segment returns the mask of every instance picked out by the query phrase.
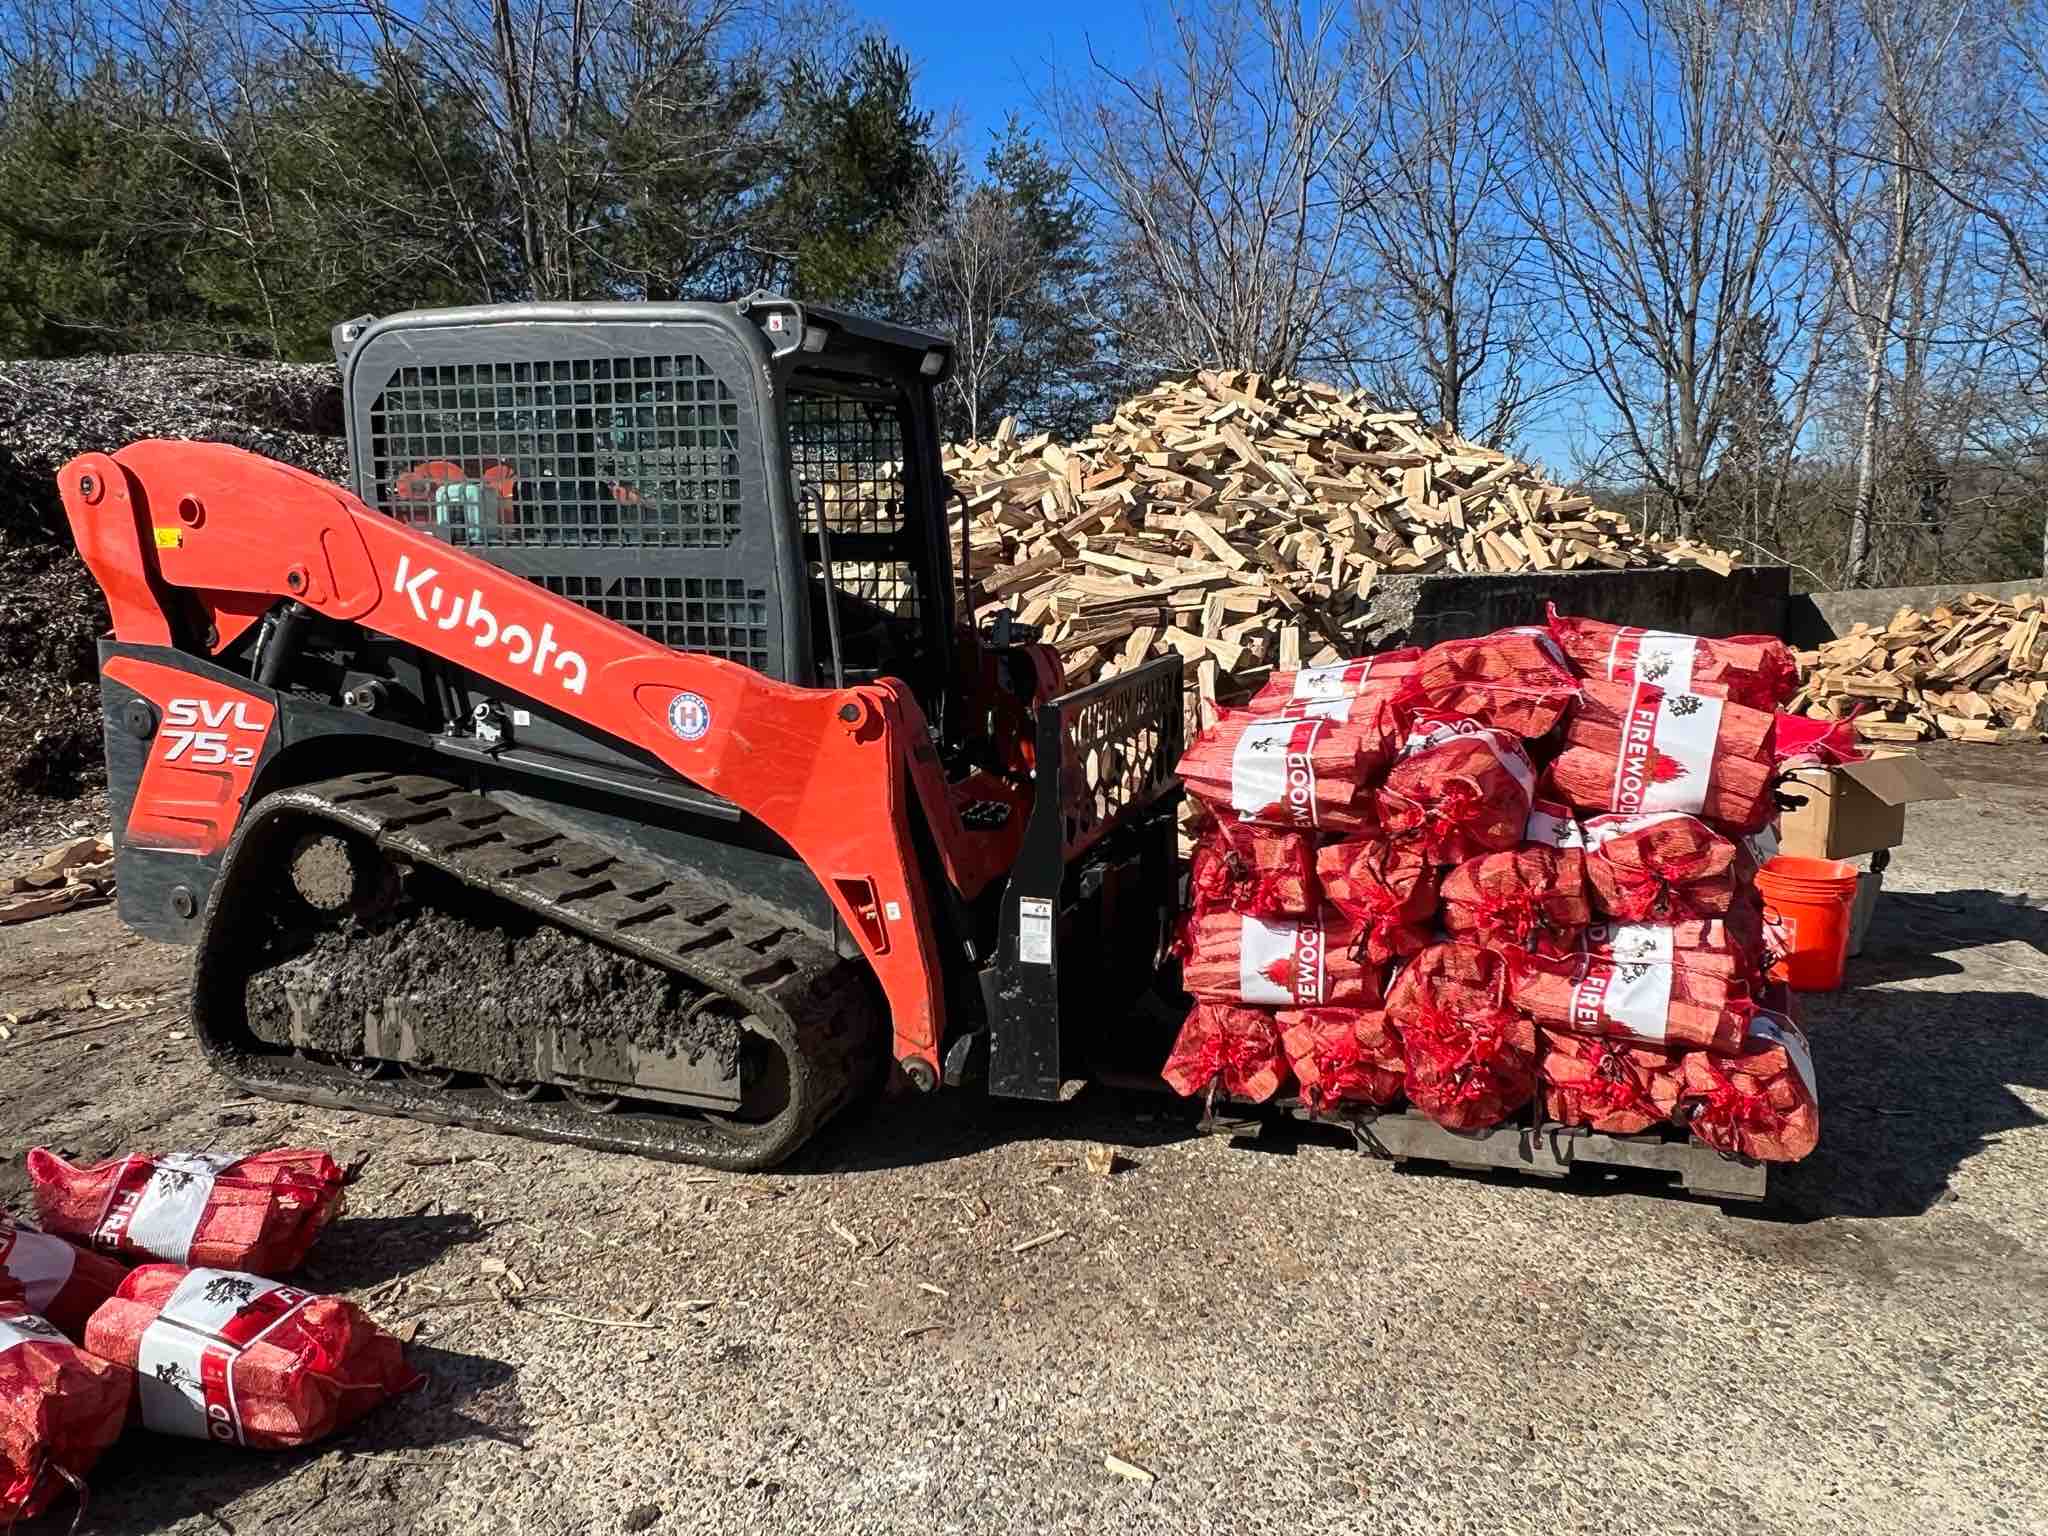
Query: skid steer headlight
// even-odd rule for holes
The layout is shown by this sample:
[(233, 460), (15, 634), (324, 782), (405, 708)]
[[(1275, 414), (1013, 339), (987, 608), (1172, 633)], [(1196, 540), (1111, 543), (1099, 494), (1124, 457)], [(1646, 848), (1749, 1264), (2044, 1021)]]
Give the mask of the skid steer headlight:
[(944, 366), (945, 356), (941, 350), (935, 348), (927, 351), (921, 360), (920, 371), (925, 378), (937, 378)]

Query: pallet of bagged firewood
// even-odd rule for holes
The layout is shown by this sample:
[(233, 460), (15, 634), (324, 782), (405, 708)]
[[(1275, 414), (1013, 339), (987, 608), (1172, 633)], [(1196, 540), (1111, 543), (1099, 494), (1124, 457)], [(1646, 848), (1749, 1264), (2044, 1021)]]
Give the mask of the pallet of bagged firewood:
[(1257, 1138), (1284, 1118), (1339, 1129), (1353, 1138), (1361, 1151), (1395, 1165), (1416, 1162), (1480, 1172), (1506, 1171), (1546, 1179), (1563, 1179), (1580, 1167), (1655, 1173), (1671, 1177), (1686, 1194), (1719, 1201), (1758, 1202), (1768, 1195), (1768, 1164), (1725, 1155), (1676, 1131), (1635, 1135), (1612, 1135), (1540, 1120), (1530, 1111), (1513, 1121), (1475, 1132), (1452, 1131), (1414, 1110), (1343, 1107), (1316, 1113), (1295, 1097), (1256, 1106), (1217, 1101), (1203, 1117), (1202, 1130), (1235, 1138)]
[(1902, 607), (1882, 629), (1860, 622), (1846, 635), (1799, 654), (1803, 689), (1789, 707), (1817, 719), (1854, 719), (1856, 732), (1867, 741), (1909, 743), (1940, 738), (1979, 742), (2033, 741), (2048, 728), (2048, 596), (2027, 593), (2008, 600), (1974, 593), (1924, 612)]
[(1021, 435), (1008, 419), (986, 440), (949, 446), (944, 467), (957, 493), (952, 515), (966, 523), (969, 610), (981, 621), (1006, 608), (1056, 646), (1074, 687), (1172, 652), (1182, 657), (1196, 709), (1242, 698), (1272, 669), (1338, 661), (1367, 647), (1373, 584), (1383, 573), (1540, 572), (1693, 564), (1728, 573), (1737, 557), (1691, 541), (1649, 540), (1590, 496), (1550, 482), (1536, 467), (1330, 385), (1237, 372), (1204, 371), (1127, 401), (1079, 442)]

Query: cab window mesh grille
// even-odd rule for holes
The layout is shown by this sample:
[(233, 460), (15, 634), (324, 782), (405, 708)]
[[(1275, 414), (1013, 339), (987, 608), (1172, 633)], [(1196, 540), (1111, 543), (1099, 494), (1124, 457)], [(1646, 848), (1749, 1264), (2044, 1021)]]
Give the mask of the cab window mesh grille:
[(401, 366), (394, 370), (368, 413), (371, 468), (381, 510), (459, 544), (482, 546), (723, 548), (739, 537), (742, 505), (738, 399), (702, 358), (686, 353)]
[(542, 586), (671, 648), (715, 655), (764, 671), (770, 663), (767, 593), (736, 578), (684, 577), (545, 575), (536, 578)]

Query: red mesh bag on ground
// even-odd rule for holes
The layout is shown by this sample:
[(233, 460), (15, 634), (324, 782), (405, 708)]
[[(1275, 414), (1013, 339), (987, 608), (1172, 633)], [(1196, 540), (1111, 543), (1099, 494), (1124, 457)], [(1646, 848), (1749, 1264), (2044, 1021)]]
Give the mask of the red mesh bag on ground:
[(1569, 1126), (1583, 1126), (1609, 1135), (1633, 1135), (1673, 1121), (1677, 1117), (1682, 1081), (1682, 1055), (1622, 1041), (1545, 1029), (1538, 1032), (1545, 1119)]
[(1560, 648), (1583, 677), (1626, 685), (1641, 680), (1670, 691), (1700, 693), (1768, 712), (1790, 700), (1798, 691), (1798, 668), (1790, 648), (1772, 636), (1743, 636), (1715, 639), (1608, 624), (1600, 621), (1561, 616), (1551, 604), (1547, 627)]
[(1661, 920), (1726, 913), (1734, 901), (1741, 877), (1736, 844), (1693, 816), (1678, 811), (1591, 817), (1584, 824), (1587, 870), (1595, 904), (1608, 916), (1628, 921)]
[(1300, 917), (1312, 914), (1319, 905), (1315, 868), (1316, 851), (1309, 834), (1259, 826), (1213, 822), (1201, 832), (1190, 863), (1190, 908), (1197, 912), (1227, 910), (1267, 917)]
[(1535, 738), (1548, 734), (1576, 698), (1580, 681), (1547, 629), (1524, 625), (1480, 637), (1442, 642), (1424, 651), (1415, 674), (1414, 691), (1435, 710), (1465, 716), (1518, 737)]
[(114, 1293), (128, 1272), (122, 1265), (58, 1237), (16, 1224), (6, 1213), (0, 1213), (0, 1299), (10, 1292), (24, 1303), (28, 1311), (47, 1320), (73, 1341), (82, 1340), (87, 1320), (98, 1305)]
[(310, 1294), (252, 1274), (151, 1263), (136, 1269), (89, 1323), (86, 1348), (135, 1372), (136, 1409), (143, 1426), (158, 1432), (277, 1450), (310, 1444), (350, 1424), (383, 1401), (425, 1380), (406, 1363), (401, 1344), (348, 1300)]
[(1682, 1114), (1688, 1117), (1694, 1138), (1725, 1154), (1763, 1161), (1798, 1161), (1817, 1146), (1819, 1131), (1818, 1094), (1811, 1055), (1804, 1033), (1785, 1015), (1758, 1011), (1749, 1021), (1749, 1030), (1740, 1052), (1728, 1056), (1689, 1051), (1682, 1061)]
[(1524, 838), (1533, 798), (1536, 771), (1519, 741), (1507, 733), (1486, 728), (1466, 719), (1425, 714), (1418, 717), (1378, 793), (1378, 817), (1387, 836), (1396, 841), (1411, 840), (1435, 863), (1459, 863), (1480, 853), (1515, 848)]
[(1376, 704), (1367, 719), (1344, 721), (1263, 717), (1229, 710), (1184, 753), (1177, 770), (1189, 793), (1209, 806), (1221, 820), (1262, 823), (1287, 829), (1343, 834), (1364, 830), (1370, 823), (1372, 804), (1370, 788), (1390, 755), (1393, 729), (1391, 708)]
[(1415, 845), (1372, 838), (1331, 843), (1316, 851), (1317, 879), (1326, 901), (1363, 930), (1366, 959), (1381, 964), (1424, 948), (1434, 939), (1428, 920), (1436, 912), (1438, 891), (1435, 868)]
[(1328, 665), (1273, 673), (1245, 706), (1254, 714), (1311, 716), (1319, 714), (1334, 718), (1345, 718), (1347, 713), (1331, 706), (1377, 694), (1390, 700), (1404, 694), (1412, 685), (1422, 651), (1410, 647)]
[(95, 1356), (66, 1339), (53, 1324), (14, 1301), (0, 1300), (0, 1530), (12, 1531), (16, 1520), (32, 1518), (76, 1486), (123, 1429), (133, 1385), (131, 1373), (120, 1365)]
[(1643, 682), (1630, 685), (1588, 681), (1564, 731), (1565, 746), (1550, 766), (1546, 780), (1549, 796), (1584, 810), (1628, 814), (1674, 811), (1700, 816), (1747, 833), (1763, 827), (1773, 816), (1772, 714), (1698, 694), (1665, 692)]
[(1187, 950), (1183, 965), (1183, 985), (1188, 992), (1206, 1001), (1269, 1007), (1308, 1007), (1328, 1005), (1373, 1008), (1382, 1001), (1382, 967), (1369, 958), (1365, 929), (1340, 911), (1326, 906), (1312, 919), (1267, 919), (1231, 912), (1196, 914), (1187, 925)]
[(1406, 1094), (1414, 1107), (1450, 1129), (1471, 1130), (1499, 1124), (1531, 1100), (1536, 1084), (1536, 1044), (1534, 1023), (1501, 1001), (1502, 967), (1499, 956), (1469, 943), (1444, 943), (1426, 949), (1405, 964), (1390, 989), (1386, 1013), (1402, 1039)]
[(43, 1227), (123, 1260), (187, 1263), (281, 1275), (300, 1265), (321, 1227), (343, 1209), (343, 1172), (326, 1153), (307, 1149), (281, 1149), (244, 1157), (183, 1153), (116, 1159), (87, 1168), (76, 1167), (43, 1148), (31, 1149), (26, 1162)]
[(1170, 1087), (1186, 1098), (1207, 1092), (1212, 1083), (1230, 1098), (1261, 1102), (1273, 1097), (1287, 1080), (1288, 1068), (1274, 1016), (1261, 1010), (1216, 1003), (1197, 1003), (1186, 1018), (1161, 1074)]
[(1543, 1027), (1583, 1034), (1619, 1037), (1666, 1049), (1695, 1048), (1729, 1052), (1740, 1048), (1754, 1004), (1742, 982), (1670, 963), (1669, 930), (1644, 924), (1624, 931), (1642, 941), (1640, 947), (1612, 950), (1613, 958), (1586, 955), (1558, 958), (1508, 951), (1508, 1000)]
[(1578, 825), (1563, 808), (1541, 802), (1531, 813), (1524, 842), (1518, 848), (1474, 856), (1444, 874), (1440, 897), (1444, 928), (1455, 937), (1468, 938), (1488, 947), (1515, 947), (1548, 954), (1567, 954), (1576, 944), (1578, 932), (1592, 917), (1586, 882), (1586, 861)]
[(1402, 1094), (1405, 1069), (1400, 1038), (1383, 1011), (1347, 1008), (1284, 1010), (1277, 1015), (1283, 1046), (1305, 1103), (1311, 1110), (1322, 1111), (1344, 1103), (1386, 1107)]

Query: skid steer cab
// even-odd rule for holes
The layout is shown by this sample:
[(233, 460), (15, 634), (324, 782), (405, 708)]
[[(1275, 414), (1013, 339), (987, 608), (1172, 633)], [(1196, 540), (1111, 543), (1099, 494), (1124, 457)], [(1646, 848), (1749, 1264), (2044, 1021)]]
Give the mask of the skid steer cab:
[(1182, 679), (1172, 658), (1066, 693), (1057, 653), (1005, 612), (976, 627), (952, 562), (934, 397), (952, 365), (947, 340), (759, 293), (735, 304), (533, 305), (417, 311), (336, 326), (350, 469), (348, 488), (225, 446), (149, 441), (71, 462), (60, 483), (75, 538), (113, 610), (101, 666), (122, 917), (141, 932), (196, 945), (194, 1020), (212, 1062), (246, 1088), (271, 1095), (745, 1167), (776, 1162), (888, 1065), (921, 1089), (982, 1079), (998, 1095), (1047, 1099), (1128, 1036), (1133, 1006), (1160, 973), (1175, 907)]

